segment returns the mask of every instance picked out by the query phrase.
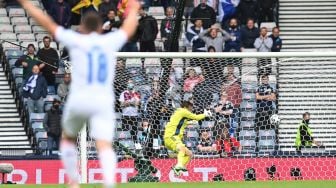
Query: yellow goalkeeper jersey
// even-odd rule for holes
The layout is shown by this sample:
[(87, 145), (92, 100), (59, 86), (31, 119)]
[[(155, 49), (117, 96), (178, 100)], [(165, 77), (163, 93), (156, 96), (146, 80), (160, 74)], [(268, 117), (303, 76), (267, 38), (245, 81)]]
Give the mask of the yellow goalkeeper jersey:
[(171, 116), (169, 121), (165, 127), (164, 137), (166, 138), (167, 137), (177, 136), (182, 139), (185, 128), (187, 126), (187, 122), (191, 120), (197, 120), (197, 121), (201, 120), (205, 118), (205, 116), (204, 114), (200, 114), (198, 115), (191, 112), (185, 108), (179, 108), (177, 109), (176, 109), (172, 116)]

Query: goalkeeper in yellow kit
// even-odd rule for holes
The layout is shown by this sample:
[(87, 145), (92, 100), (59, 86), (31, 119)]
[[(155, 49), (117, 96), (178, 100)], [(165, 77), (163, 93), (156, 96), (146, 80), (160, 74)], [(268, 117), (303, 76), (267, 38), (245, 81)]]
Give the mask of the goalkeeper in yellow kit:
[(181, 108), (176, 109), (170, 118), (170, 119), (165, 128), (164, 137), (164, 143), (167, 149), (171, 150), (177, 153), (177, 163), (172, 169), (176, 176), (180, 176), (182, 172), (187, 171), (186, 166), (190, 160), (192, 156), (192, 152), (187, 148), (183, 142), (183, 137), (184, 131), (188, 121), (192, 120), (196, 120), (198, 121), (208, 117), (212, 116), (212, 113), (208, 110), (204, 110), (204, 114), (194, 114), (190, 111), (192, 111), (193, 104), (188, 101), (184, 101), (181, 106)]

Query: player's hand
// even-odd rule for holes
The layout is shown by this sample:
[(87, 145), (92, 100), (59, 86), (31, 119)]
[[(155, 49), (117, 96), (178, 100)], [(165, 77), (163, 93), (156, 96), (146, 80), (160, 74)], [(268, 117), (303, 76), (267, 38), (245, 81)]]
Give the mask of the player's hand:
[(204, 109), (204, 115), (207, 117), (212, 117), (212, 112), (209, 110)]

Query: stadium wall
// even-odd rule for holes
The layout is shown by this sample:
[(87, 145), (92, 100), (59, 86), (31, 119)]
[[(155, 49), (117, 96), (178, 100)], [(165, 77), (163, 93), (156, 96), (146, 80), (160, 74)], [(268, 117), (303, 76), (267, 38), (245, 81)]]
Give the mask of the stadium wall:
[[(160, 182), (174, 182), (211, 181), (215, 174), (223, 174), (226, 181), (242, 181), (244, 177), (243, 175), (245, 170), (251, 167), (256, 170), (256, 176), (257, 180), (268, 180), (268, 175), (265, 168), (275, 165), (279, 174), (280, 180), (293, 180), (294, 178), (290, 176), (290, 169), (295, 167), (301, 169), (303, 180), (336, 180), (336, 158), (326, 157), (314, 157), (300, 158), (284, 157), (282, 158), (243, 158), (194, 159), (188, 166), (189, 172), (184, 174), (181, 178), (174, 177), (170, 167), (174, 165), (176, 161), (173, 159), (156, 159), (152, 160), (153, 164), (157, 167), (159, 171), (156, 175), (160, 177)], [(12, 163), (15, 168), (12, 174), (7, 176), (7, 180), (21, 184), (63, 184), (66, 180), (64, 171), (60, 160), (12, 160), (1, 162)], [(134, 176), (136, 172), (133, 167), (133, 160), (125, 160), (118, 163), (117, 176), (118, 182), (127, 182), (127, 179)], [(101, 183), (101, 170), (98, 168), (88, 168), (88, 183)], [(99, 163), (94, 160), (90, 160), (88, 166), (94, 166)]]

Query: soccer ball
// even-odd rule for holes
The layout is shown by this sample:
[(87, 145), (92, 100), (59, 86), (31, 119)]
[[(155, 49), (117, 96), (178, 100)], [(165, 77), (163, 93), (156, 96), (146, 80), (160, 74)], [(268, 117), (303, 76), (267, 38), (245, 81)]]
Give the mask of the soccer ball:
[(278, 115), (277, 114), (273, 114), (270, 118), (270, 123), (273, 125), (279, 125), (281, 120), (280, 119)]

